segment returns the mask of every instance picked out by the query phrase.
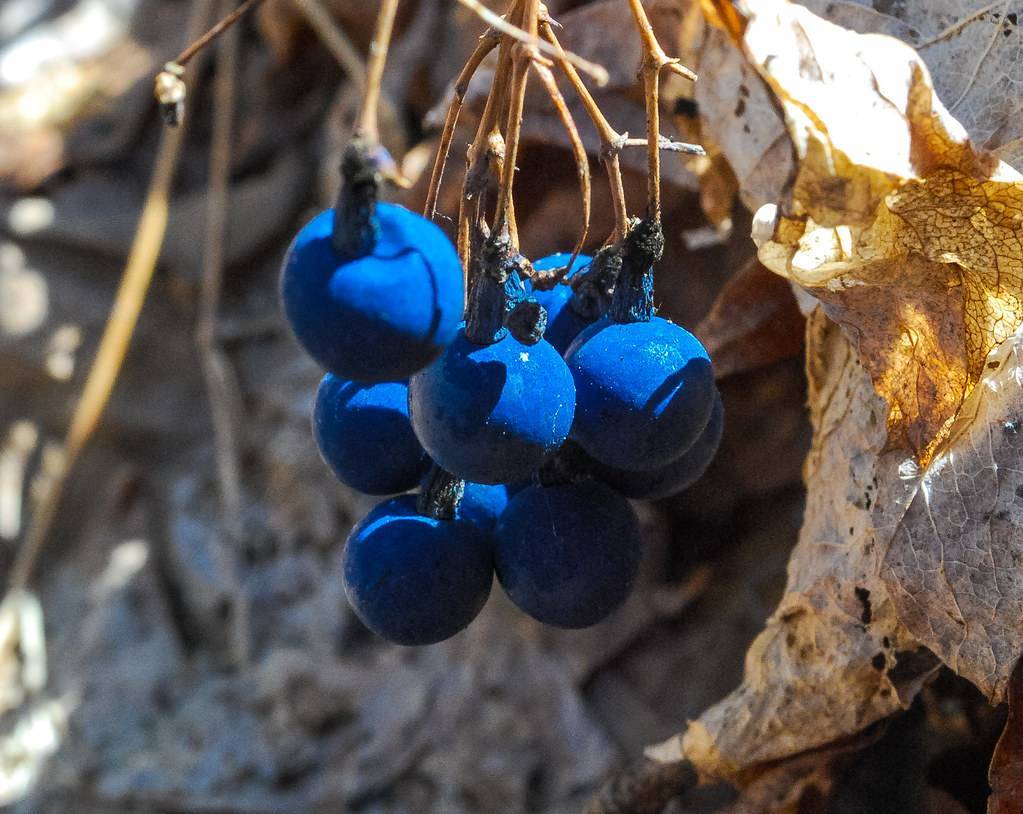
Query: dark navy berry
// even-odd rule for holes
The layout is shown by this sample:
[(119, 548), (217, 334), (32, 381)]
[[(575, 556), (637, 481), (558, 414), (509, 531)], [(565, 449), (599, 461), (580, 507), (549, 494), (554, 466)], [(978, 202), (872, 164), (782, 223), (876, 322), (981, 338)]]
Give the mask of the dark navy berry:
[(410, 412), (413, 429), (427, 452), (444, 470), (475, 483), (506, 483), (528, 477), (562, 444), (571, 428), (575, 402), (575, 387), (563, 358), (545, 341), (525, 346), (509, 334), (491, 345), (473, 344), (461, 332), (437, 362), (409, 379)]
[(573, 343), (565, 357), (576, 383), (577, 403), (572, 438), (600, 463), (623, 469), (648, 472), (677, 460), (697, 439), (709, 420), (716, 390), (710, 359), (700, 342), (685, 329), (656, 316), (648, 322), (616, 323), (606, 318), (586, 329)]
[[(592, 320), (581, 315), (572, 305), (573, 289), (567, 282), (579, 271), (588, 267), (592, 260), (591, 256), (579, 255), (563, 281), (547, 291), (531, 288), (532, 297), (547, 310), (547, 324), (544, 338), (560, 353), (564, 354), (571, 343), (581, 331), (591, 324)], [(533, 263), (534, 271), (545, 271), (566, 266), (571, 258), (571, 253), (557, 253), (545, 257)]]
[(493, 531), (498, 519), (508, 504), (509, 498), (508, 488), (502, 484), (491, 485), (467, 482), (460, 502), (457, 509), (457, 517), (471, 521), (488, 534)]
[(719, 394), (715, 399), (710, 419), (697, 440), (679, 459), (666, 466), (654, 470), (637, 472), (609, 467), (594, 460), (590, 462), (593, 476), (607, 484), (626, 497), (643, 500), (657, 500), (677, 494), (686, 489), (702, 477), (715, 456), (723, 433), (724, 413)]
[(408, 413), (408, 390), (405, 382), (389, 382), (370, 384), (347, 381), (329, 373), (323, 377), (318, 390), (313, 417), (314, 435), (324, 460), (343, 483), (361, 492), (378, 495), (394, 494), (413, 488), (428, 468), (430, 461), (411, 428)]
[(320, 365), (344, 378), (369, 382), (401, 380), (433, 361), (456, 334), (463, 307), (463, 282), (461, 265), (452, 244), (435, 224), (400, 206), (380, 202), (376, 208), (377, 241), (371, 255), (345, 261), (332, 248), (333, 209), (319, 214), (298, 233), (287, 253), (282, 273), (282, 295), (285, 313), (300, 344)]
[(491, 540), (472, 523), (464, 520), (439, 520), (416, 513), (416, 496), (407, 495), (387, 500), (375, 508), (352, 530), (343, 552), (343, 580), (349, 603), (366, 626), (384, 639), (401, 645), (427, 645), (447, 639), (465, 628), (478, 614), (488, 598), (492, 583), (493, 568)]
[(624, 602), (635, 580), (641, 557), (641, 541), (638, 521), (628, 501), (603, 484), (589, 480), (572, 484), (528, 487), (513, 498), (499, 520), (496, 532), (495, 563), (498, 578), (507, 594), (517, 606), (541, 622), (562, 628), (583, 628), (599, 622)]

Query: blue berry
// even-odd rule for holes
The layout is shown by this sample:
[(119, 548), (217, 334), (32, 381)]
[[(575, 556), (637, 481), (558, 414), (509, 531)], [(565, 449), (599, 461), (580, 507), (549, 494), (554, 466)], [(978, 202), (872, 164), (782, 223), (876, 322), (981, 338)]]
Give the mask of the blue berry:
[(529, 346), (521, 343), (509, 334), (490, 345), (475, 345), (461, 332), (437, 362), (409, 379), (411, 421), (415, 433), (433, 460), (448, 472), (472, 482), (488, 484), (512, 482), (529, 476), (563, 443), (571, 427), (575, 402), (575, 390), (570, 372), (559, 354), (545, 340)]
[(467, 482), (457, 510), (457, 517), (473, 522), (478, 527), (489, 534), (494, 530), (497, 520), (509, 502), (509, 488), (502, 484), (492, 485)]
[(656, 316), (648, 322), (618, 323), (605, 319), (587, 328), (572, 344), (566, 357), (576, 384), (577, 404), (572, 437), (592, 457), (609, 466), (636, 471), (647, 471), (668, 465), (679, 458), (696, 440), (709, 420), (716, 390), (710, 359), (700, 342), (684, 329)]
[(514, 497), (500, 519), (496, 531), (495, 566), (498, 578), (507, 594), (518, 607), (541, 622), (562, 628), (583, 628), (597, 623), (621, 605), (628, 595), (637, 574), (641, 556), (641, 541), (638, 521), (628, 501), (603, 484), (592, 480), (572, 484), (529, 487)]
[[(531, 289), (532, 296), (547, 310), (547, 325), (544, 337), (558, 352), (564, 354), (571, 343), (581, 331), (591, 324), (592, 320), (580, 315), (572, 304), (574, 293), (571, 286), (563, 282), (548, 290)], [(545, 257), (533, 263), (533, 268), (538, 271), (545, 271), (565, 266), (571, 258), (571, 253), (557, 253)], [(579, 255), (564, 279), (569, 280), (581, 270), (589, 266), (593, 258), (587, 255)]]
[(677, 494), (695, 483), (706, 471), (715, 456), (723, 433), (724, 413), (719, 394), (715, 398), (710, 419), (695, 443), (677, 460), (664, 467), (644, 472), (629, 471), (606, 466), (594, 460), (590, 462), (593, 475), (626, 497), (643, 500), (657, 500)]
[(352, 530), (343, 552), (343, 580), (349, 603), (366, 626), (384, 639), (401, 645), (427, 645), (447, 639), (465, 628), (479, 613), (488, 598), (492, 583), (493, 565), (490, 539), (471, 522), (460, 520), (444, 521), (417, 514), (415, 496), (405, 495), (386, 501), (375, 508)]
[(369, 494), (382, 495), (393, 494), (413, 488), (428, 468), (430, 462), (412, 430), (408, 414), (408, 388), (404, 382), (369, 384), (347, 381), (328, 372), (323, 378), (318, 389), (313, 416), (313, 431), (322, 456), (339, 480), (354, 489)]
[(323, 212), (302, 228), (290, 246), (283, 267), (281, 288), (285, 313), (300, 344), (322, 367), (347, 379), (371, 382), (401, 380), (433, 361), (456, 334), (463, 306), (462, 268), (452, 244), (435, 224), (395, 204), (379, 203), (376, 208), (377, 241), (371, 255), (345, 260), (332, 248), (333, 210)]

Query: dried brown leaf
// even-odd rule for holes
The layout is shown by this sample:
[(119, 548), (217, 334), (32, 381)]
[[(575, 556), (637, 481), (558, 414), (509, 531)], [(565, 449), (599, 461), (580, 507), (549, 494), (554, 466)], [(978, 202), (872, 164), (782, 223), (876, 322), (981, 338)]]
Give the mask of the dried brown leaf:
[(769, 271), (753, 258), (723, 288), (710, 311), (694, 331), (714, 358), (715, 375), (719, 378), (765, 366), (796, 355), (802, 350), (805, 327), (804, 319), (799, 311), (789, 283)]
[(914, 635), (961, 675), (973, 682), (993, 700), (1003, 700), (1014, 666), (1023, 648), (1023, 496), (1023, 336), (1018, 333), (989, 360), (990, 370), (961, 414), (950, 449), (936, 458), (918, 482), (912, 501), (894, 530), (884, 561), (882, 575), (898, 614)]
[[(1007, 440), (991, 445), (992, 429), (1019, 420), (1019, 378), (1001, 388), (1002, 402), (995, 404), (990, 385), (1011, 373), (988, 369), (989, 354), (1019, 330), (1023, 316), (1023, 179), (1011, 168), (978, 148), (936, 97), (927, 69), (914, 51), (893, 38), (844, 30), (791, 3), (751, 0), (740, 52), (725, 32), (691, 25), (683, 41), (697, 55), (701, 76), (717, 83), (700, 102), (701, 125), (735, 169), (746, 202), (776, 201), (787, 215), (760, 253), (761, 262), (809, 292), (817, 304), (808, 329), (809, 398), (815, 439), (805, 469), (808, 494), (804, 525), (791, 559), (786, 594), (748, 654), (743, 684), (691, 724), (683, 737), (658, 749), (659, 757), (685, 756), (706, 773), (749, 783), (775, 763), (844, 738), (910, 703), (942, 659), (997, 699), (1021, 650), (1016, 563), (1019, 553), (1013, 473), (1023, 469)], [(881, 14), (865, 22), (910, 36), (910, 28)], [(941, 515), (927, 510), (932, 499), (941, 502)]]
[[(761, 249), (762, 262), (817, 295), (828, 314), (845, 327), (870, 371), (877, 390), (889, 403), (890, 444), (910, 447), (925, 464), (945, 440), (960, 405), (979, 380), (985, 357), (1023, 321), (1023, 238), (1023, 179), (1006, 165), (974, 150), (964, 130), (951, 118), (934, 94), (925, 68), (913, 51), (892, 38), (854, 34), (793, 5), (784, 14), (752, 16), (746, 38), (750, 59), (766, 67), (763, 74), (781, 102), (800, 161), (792, 189), (790, 210), (801, 215), (802, 233), (793, 221), (784, 234)], [(791, 49), (780, 48), (776, 38), (781, 16)]]
[(849, 0), (809, 0), (803, 4), (832, 21), (861, 32), (872, 31), (895, 36), (914, 46), (931, 71), (935, 90), (953, 115), (969, 132), (974, 143), (983, 148), (992, 150), (998, 157), (1019, 169), (1023, 169), (1023, 108), (1019, 101), (1023, 85), (1023, 76), (1019, 69), (1019, 55), (1023, 40), (1017, 8), (1004, 0), (930, 0), (923, 2), (885, 4), (886, 14)]
[(890, 522), (881, 507), (895, 505), (905, 488), (898, 472), (900, 458), (885, 453), (884, 402), (874, 392), (868, 376), (842, 332), (817, 309), (811, 317), (807, 332), (813, 445), (805, 467), (808, 492), (803, 529), (789, 562), (788, 583), (780, 604), (747, 653), (744, 680), (738, 689), (691, 723), (683, 738), (665, 744), (654, 753), (663, 760), (684, 755), (706, 774), (749, 783), (770, 764), (850, 736), (907, 705), (938, 664), (916, 641), (899, 619), (879, 573), (883, 552), (875, 529)]

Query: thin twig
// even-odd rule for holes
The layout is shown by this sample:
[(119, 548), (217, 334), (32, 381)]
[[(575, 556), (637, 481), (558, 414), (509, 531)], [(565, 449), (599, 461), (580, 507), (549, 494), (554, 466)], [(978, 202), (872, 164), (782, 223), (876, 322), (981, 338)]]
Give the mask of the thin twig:
[[(502, 36), (497, 66), (475, 136), (466, 152), (466, 169), (463, 179), (459, 208), (457, 248), (468, 279), (471, 256), (471, 235), (478, 231), (482, 214), (481, 197), (485, 189), (485, 183), (491, 160), (504, 154), (504, 149), (498, 125), (500, 112), (503, 108), (511, 67), (511, 46), (513, 41), (508, 36)], [(519, 10), (521, 0), (512, 0), (507, 17), (513, 18)]]
[[(18, 591), (26, 589), (55, 517), (66, 481), (101, 419), (120, 371), (154, 272), (166, 231), (170, 190), (183, 143), (185, 127), (163, 130), (149, 188), (135, 236), (103, 334), (64, 442), (61, 459), (34, 511), (23, 543), (17, 553), (8, 578), (8, 591)], [(213, 0), (195, 0), (189, 25), (190, 39), (194, 38), (210, 15)]]
[[(458, 0), (461, 4), (475, 13), (490, 25), (505, 35), (537, 49), (549, 56), (556, 56), (553, 48), (532, 33), (511, 23), (504, 17), (499, 16), (476, 0)], [(608, 83), (609, 77), (607, 70), (600, 65), (585, 59), (571, 52), (565, 52), (564, 57), (577, 68), (588, 74), (602, 87)]]
[(356, 132), (372, 144), (379, 143), (378, 110), (383, 72), (399, 0), (382, 0), (369, 50), (366, 72), (365, 94), (357, 125)]
[(660, 185), (660, 157), (661, 141), (659, 119), (659, 89), (661, 69), (666, 67), (684, 77), (693, 81), (697, 78), (695, 73), (681, 65), (677, 59), (668, 58), (658, 42), (641, 0), (629, 0), (630, 6), (636, 26), (639, 32), (644, 54), (641, 70), (644, 88), (647, 127), (648, 199), (647, 217), (656, 220), (660, 220), (661, 208)]
[[(530, 66), (535, 54), (535, 48), (518, 42), (512, 49), (513, 72), (507, 110), (504, 137), (505, 151), (494, 221), (494, 232), (499, 233), (507, 227), (513, 247), (519, 243), (512, 207), (512, 199), (525, 98)], [(535, 33), (540, 0), (526, 0), (524, 8), (524, 20), (528, 31)]]
[(358, 87), (365, 87), (367, 80), (367, 70), (363, 57), (347, 35), (338, 25), (320, 0), (292, 0), (313, 31), (345, 72), (352, 83)]
[(199, 351), (210, 402), (223, 519), (227, 528), (236, 532), (240, 523), (242, 497), (236, 431), (239, 413), (239, 401), (234, 373), (217, 339), (217, 318), (221, 297), (227, 221), (235, 100), (238, 42), (235, 32), (230, 32), (217, 47), (206, 215), (206, 230), (203, 254), (203, 273), (195, 338)]
[(263, 0), (245, 0), (240, 6), (218, 22), (210, 29), (192, 42), (189, 46), (185, 48), (171, 64), (183, 67), (199, 52), (238, 21), (250, 10), (259, 4)]
[(591, 213), (591, 182), (588, 156), (574, 120), (558, 87), (552, 71), (546, 65), (534, 60), (533, 67), (540, 77), (568, 135), (572, 147), (578, 173), (583, 217), (583, 227), (567, 266), (568, 270), (572, 268), (585, 243), (589, 229)]
[[(658, 141), (658, 149), (668, 152), (700, 156), (706, 155), (706, 151), (701, 145), (673, 140), (661, 135)], [(625, 137), (619, 143), (620, 148), (631, 147), (647, 147), (649, 143), (647, 139), (629, 138)]]
[(573, 86), (598, 134), (601, 146), (599, 158), (605, 169), (608, 179), (615, 223), (612, 242), (623, 238), (628, 228), (628, 219), (623, 182), (617, 145), (621, 137), (610, 125), (573, 65), (564, 58), (565, 53), (549, 21), (541, 20), (541, 29), (545, 38), (556, 49), (554, 60)]
[(459, 114), (470, 82), (479, 66), (489, 53), (498, 45), (499, 38), (489, 29), (481, 38), (459, 75), (455, 83), (453, 97), (446, 114), (444, 126), (434, 162), (423, 215), (430, 219), (435, 218), (441, 183)]
[(234, 544), (241, 538), (242, 494), (239, 447), (236, 428), (240, 426), (241, 404), (237, 379), (228, 357), (218, 341), (217, 326), (222, 287), (230, 187), (231, 149), (234, 125), (239, 43), (238, 32), (234, 30), (227, 33), (217, 45), (207, 204), (207, 225), (203, 255), (203, 274), (195, 338), (208, 393), (214, 433), (214, 444), (224, 537), (213, 542), (231, 579), (236, 610), (228, 621), (232, 655), (236, 664), (245, 664), (249, 661), (248, 614), (238, 586)]

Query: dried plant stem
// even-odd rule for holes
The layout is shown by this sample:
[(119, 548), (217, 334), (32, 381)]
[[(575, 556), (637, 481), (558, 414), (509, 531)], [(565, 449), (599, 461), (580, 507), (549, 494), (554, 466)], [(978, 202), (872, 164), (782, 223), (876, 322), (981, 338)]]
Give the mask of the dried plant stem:
[(425, 217), (431, 219), (435, 217), (440, 188), (459, 114), (470, 82), (479, 66), (486, 57), (498, 44), (499, 39), (491, 29), (483, 35), (457, 78), (454, 88), (454, 95), (446, 113), (444, 126), (433, 166), (424, 212)]
[(644, 63), (643, 80), (646, 105), (647, 147), (648, 176), (647, 183), (648, 189), (647, 193), (648, 197), (647, 217), (659, 221), (661, 214), (660, 179), (660, 150), (658, 144), (660, 127), (659, 122), (659, 67), (648, 67), (650, 63)]
[[(536, 56), (536, 50), (529, 45), (518, 43), (512, 48), (512, 77), (507, 110), (504, 137), (505, 149), (493, 230), (498, 233), (507, 228), (513, 246), (518, 246), (518, 237), (512, 207), (512, 199), (525, 98), (530, 66)], [(526, 0), (524, 11), (525, 30), (535, 36), (540, 0)]]
[(214, 25), (211, 29), (197, 38), (189, 38), (194, 40), (170, 64), (183, 67), (198, 53), (223, 33), (230, 28), (249, 11), (263, 1), (261, 0), (245, 0), (241, 5)]
[(391, 38), (399, 0), (382, 0), (369, 50), (366, 71), (365, 94), (356, 129), (357, 133), (374, 145), (379, 142), (378, 113), (382, 79), (388, 48)]
[(208, 394), (214, 433), (214, 447), (223, 527), (226, 534), (214, 542), (215, 550), (231, 580), (235, 608), (228, 621), (231, 656), (235, 664), (248, 664), (251, 651), (248, 629), (248, 605), (238, 587), (235, 545), (242, 534), (242, 492), (238, 429), (242, 410), (236, 374), (217, 337), (218, 315), (221, 297), (229, 206), (231, 153), (236, 105), (239, 40), (237, 30), (224, 35), (217, 48), (207, 205), (207, 225), (203, 256), (203, 273), (195, 338)]
[(623, 238), (628, 228), (628, 217), (623, 183), (617, 145), (622, 138), (610, 125), (573, 65), (564, 58), (565, 52), (548, 21), (541, 21), (541, 29), (545, 38), (555, 49), (554, 61), (569, 80), (597, 131), (601, 146), (600, 159), (607, 173), (614, 216), (614, 231), (611, 238), (613, 242)]
[[(24, 540), (16, 555), (8, 580), (8, 590), (12, 592), (26, 589), (55, 517), (66, 481), (101, 419), (120, 371), (152, 278), (166, 231), (170, 191), (185, 135), (185, 127), (163, 130), (154, 169), (144, 206), (117, 293), (92, 365), (65, 439), (60, 462), (34, 512)], [(210, 16), (213, 0), (195, 0), (189, 25), (190, 39), (194, 38)]]
[(591, 214), (591, 181), (588, 156), (574, 120), (557, 85), (553, 73), (548, 66), (539, 61), (533, 61), (533, 67), (537, 72), (557, 112), (568, 135), (574, 155), (579, 181), (583, 219), (583, 227), (566, 269), (571, 269), (583, 247), (588, 236)]
[(231, 149), (234, 125), (238, 45), (237, 32), (229, 32), (219, 43), (216, 53), (216, 68), (210, 154), (210, 170), (207, 195), (206, 233), (203, 255), (203, 273), (195, 338), (209, 395), (223, 520), (227, 529), (236, 533), (240, 526), (242, 494), (236, 429), (239, 425), (240, 401), (234, 372), (217, 339), (217, 319), (221, 297), (230, 183)]
[(644, 54), (641, 70), (644, 87), (647, 127), (646, 141), (648, 165), (648, 200), (647, 217), (659, 220), (661, 212), (660, 181), (660, 157), (661, 141), (659, 119), (659, 86), (661, 69), (665, 67), (694, 82), (697, 77), (695, 73), (681, 65), (677, 59), (669, 58), (658, 43), (641, 0), (628, 0), (639, 33)]
[[(475, 136), (467, 151), (466, 158), (466, 170), (463, 179), (459, 210), (458, 231), (458, 251), (467, 275), (470, 267), (472, 234), (477, 231), (482, 217), (481, 197), (485, 190), (486, 180), (491, 160), (504, 156), (504, 147), (498, 124), (510, 77), (512, 60), (511, 51), (512, 41), (506, 36), (502, 36), (497, 68)], [(512, 0), (508, 15), (509, 19), (516, 19), (522, 0)]]
[[(495, 29), (507, 36), (550, 56), (554, 56), (555, 52), (548, 44), (538, 38), (535, 33), (509, 22), (510, 14), (507, 19), (499, 16), (476, 0), (458, 0), (461, 4), (475, 13)], [(606, 85), (609, 80), (608, 71), (600, 65), (592, 62), (570, 52), (565, 52), (564, 57), (576, 67), (588, 74), (601, 86)]]
[[(320, 0), (291, 0), (293, 2), (317, 36), (345, 72), (352, 83), (359, 87), (365, 87), (367, 80), (367, 69), (363, 57), (347, 35), (338, 25)], [(382, 107), (386, 99), (381, 99)]]
[[(660, 150), (664, 151), (690, 155), (706, 156), (706, 151), (701, 145), (673, 140), (661, 135), (658, 139), (658, 146)], [(647, 147), (649, 143), (648, 139), (644, 138), (640, 139), (623, 137), (618, 144), (619, 148), (634, 147)]]

